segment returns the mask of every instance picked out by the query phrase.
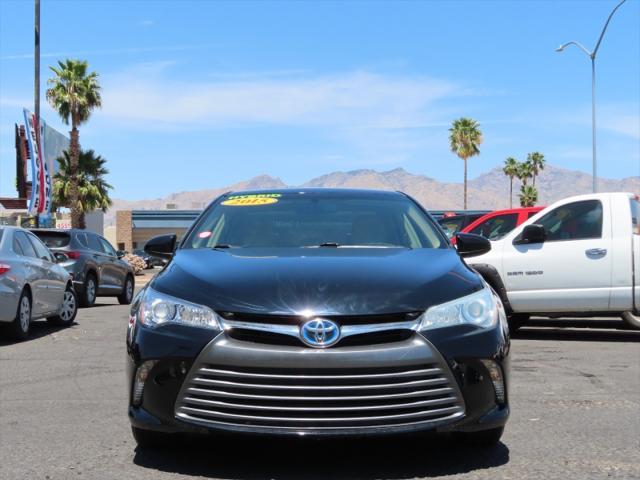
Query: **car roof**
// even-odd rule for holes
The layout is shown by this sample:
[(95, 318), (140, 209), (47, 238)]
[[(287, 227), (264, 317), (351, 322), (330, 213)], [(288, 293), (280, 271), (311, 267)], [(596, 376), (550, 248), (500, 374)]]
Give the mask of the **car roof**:
[(485, 215), (491, 215), (502, 214), (515, 213), (535, 211), (539, 211), (547, 207), (543, 206), (535, 206), (531, 207), (522, 207), (506, 209), (498, 210), (491, 211), (486, 213)]
[(63, 233), (68, 233), (66, 234), (75, 233), (93, 233), (86, 230), (80, 229), (65, 229), (45, 228), (30, 228), (28, 229), (34, 233), (40, 232)]
[(299, 188), (258, 189), (234, 191), (228, 192), (222, 196), (237, 195), (244, 195), (291, 194), (319, 194), (324, 196), (339, 195), (346, 195), (365, 197), (390, 197), (407, 196), (401, 192), (397, 191), (374, 189), (337, 188), (316, 187), (303, 187)]

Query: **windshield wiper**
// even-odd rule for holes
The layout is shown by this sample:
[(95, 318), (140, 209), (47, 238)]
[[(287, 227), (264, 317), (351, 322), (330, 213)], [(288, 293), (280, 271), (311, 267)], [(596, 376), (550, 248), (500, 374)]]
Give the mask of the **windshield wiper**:
[(323, 247), (338, 248), (397, 248), (411, 248), (404, 246), (400, 245), (386, 244), (374, 244), (376, 243), (368, 244), (340, 244), (336, 242), (324, 242), (317, 245), (311, 245), (303, 247), (305, 248), (319, 248)]

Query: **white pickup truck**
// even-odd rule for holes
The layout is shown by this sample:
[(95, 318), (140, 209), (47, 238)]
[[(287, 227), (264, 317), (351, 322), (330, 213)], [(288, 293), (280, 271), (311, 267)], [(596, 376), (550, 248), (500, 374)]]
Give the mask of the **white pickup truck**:
[(483, 255), (467, 259), (467, 263), (478, 271), (501, 297), (509, 314), (511, 329), (516, 329), (533, 314), (552, 317), (572, 315), (620, 315), (631, 328), (640, 329), (640, 196), (628, 193), (600, 193), (566, 198), (549, 206), (499, 240), (492, 242), (492, 250)]

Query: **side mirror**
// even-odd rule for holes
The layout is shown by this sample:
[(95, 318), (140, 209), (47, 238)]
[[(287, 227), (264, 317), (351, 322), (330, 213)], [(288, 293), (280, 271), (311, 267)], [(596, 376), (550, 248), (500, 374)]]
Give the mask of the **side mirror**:
[(123, 258), (127, 253), (126, 251), (122, 250), (117, 250), (116, 253), (116, 257), (119, 259)]
[(466, 233), (459, 233), (455, 234), (457, 250), (461, 257), (465, 258), (477, 256), (487, 253), (491, 250), (491, 242), (486, 238), (479, 235)]
[(61, 252), (54, 252), (53, 255), (55, 259), (56, 263), (61, 263), (65, 262), (69, 260), (69, 257), (65, 254)]
[(513, 242), (515, 245), (543, 243), (546, 240), (547, 236), (544, 226), (537, 224), (532, 224), (526, 226), (518, 237)]
[(166, 259), (171, 259), (175, 250), (177, 240), (177, 236), (173, 233), (168, 235), (162, 235), (151, 238), (146, 244), (143, 250), (150, 255)]

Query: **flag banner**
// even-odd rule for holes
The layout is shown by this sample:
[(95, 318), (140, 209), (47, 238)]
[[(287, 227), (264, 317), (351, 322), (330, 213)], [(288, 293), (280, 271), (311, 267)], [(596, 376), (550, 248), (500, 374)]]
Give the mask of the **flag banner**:
[(45, 131), (45, 124), (41, 121), (39, 126), (34, 114), (24, 109), (25, 122), (31, 162), (32, 180), (32, 188), (29, 206), (29, 214), (34, 215), (38, 214), (44, 217), (48, 217), (51, 209), (52, 191), (52, 181), (49, 164), (43, 159)]

